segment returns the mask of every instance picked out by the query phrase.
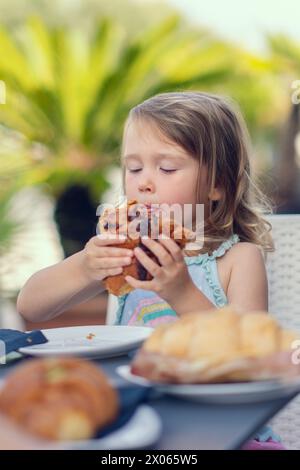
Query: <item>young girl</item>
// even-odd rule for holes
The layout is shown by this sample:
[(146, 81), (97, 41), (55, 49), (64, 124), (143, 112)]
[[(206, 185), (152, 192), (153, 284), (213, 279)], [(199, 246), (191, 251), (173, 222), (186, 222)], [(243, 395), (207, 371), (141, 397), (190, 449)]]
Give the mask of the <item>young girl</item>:
[[(106, 240), (96, 236), (89, 241), (84, 250), (51, 267), (45, 269), (32, 276), (21, 291), (18, 300), (18, 311), (29, 320), (48, 320), (74, 305), (95, 295), (103, 290), (102, 280), (107, 276), (121, 273), (123, 265), (130, 264), (133, 253), (153, 277), (152, 281), (139, 281), (127, 275), (126, 280), (135, 289), (129, 293), (120, 297), (116, 323), (121, 324), (155, 326), (162, 323), (172, 321), (190, 311), (202, 312), (231, 303), (241, 311), (268, 310), (268, 297), (267, 280), (263, 254), (273, 249), (269, 224), (261, 217), (266, 208), (263, 196), (255, 186), (251, 178), (247, 132), (242, 117), (227, 100), (211, 94), (196, 92), (177, 92), (157, 95), (143, 102), (131, 110), (125, 126), (122, 149), (122, 159), (124, 192), (128, 199), (136, 199), (139, 203), (196, 204), (204, 204), (204, 245), (198, 252), (182, 252), (171, 238), (158, 240), (144, 239), (143, 244), (156, 255), (159, 263), (154, 262), (143, 250), (137, 248), (133, 251), (122, 248), (122, 240), (118, 240), (120, 248), (108, 246), (117, 240)], [(264, 440), (272, 438), (267, 432)]]

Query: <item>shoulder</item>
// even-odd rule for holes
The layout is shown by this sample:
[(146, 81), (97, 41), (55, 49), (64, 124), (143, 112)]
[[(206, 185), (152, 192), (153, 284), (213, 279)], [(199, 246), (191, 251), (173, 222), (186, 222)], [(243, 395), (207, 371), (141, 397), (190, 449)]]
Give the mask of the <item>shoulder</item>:
[(230, 272), (228, 290), (228, 298), (229, 302), (239, 305), (246, 310), (267, 309), (268, 286), (267, 283), (267, 277), (263, 251), (256, 244), (245, 242), (239, 242), (228, 251), (228, 257), (227, 261), (230, 267)]
[(220, 279), (224, 292), (227, 293), (230, 281), (234, 277), (242, 276), (245, 280), (245, 272), (248, 273), (257, 271), (264, 272), (264, 260), (262, 250), (255, 244), (247, 242), (238, 242), (231, 247), (223, 256), (217, 259), (218, 270)]
[(238, 264), (250, 263), (251, 264), (260, 263), (264, 263), (264, 257), (263, 250), (259, 247), (253, 243), (247, 242), (239, 242), (232, 246), (230, 250), (227, 251), (227, 257), (228, 261), (235, 265)]
[(252, 278), (257, 275), (264, 276), (266, 275), (266, 270), (263, 250), (255, 244), (248, 242), (239, 242), (233, 246), (227, 253), (227, 258), (226, 262), (230, 273), (231, 278), (235, 272), (238, 276), (242, 274), (244, 278), (251, 276)]
[(238, 242), (231, 247), (223, 256), (217, 259), (218, 265), (226, 272), (229, 277), (233, 269), (238, 267), (243, 269), (243, 267), (258, 266), (264, 266), (264, 255), (262, 249), (256, 245), (252, 243), (248, 242)]

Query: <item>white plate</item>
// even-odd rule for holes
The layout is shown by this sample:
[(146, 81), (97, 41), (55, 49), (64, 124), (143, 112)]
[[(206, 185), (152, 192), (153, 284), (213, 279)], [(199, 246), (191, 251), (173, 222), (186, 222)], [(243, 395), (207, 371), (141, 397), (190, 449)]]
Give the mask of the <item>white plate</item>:
[(19, 352), (26, 355), (42, 357), (59, 355), (60, 356), (76, 355), (77, 356), (103, 358), (116, 356), (128, 353), (127, 352), (140, 346), (143, 342), (152, 333), (153, 329), (147, 327), (96, 325), (91, 326), (81, 326), (49, 329), (41, 330), (48, 340), (47, 343), (20, 348)]
[(271, 399), (280, 398), (293, 393), (300, 392), (300, 378), (292, 379), (288, 381), (271, 380), (265, 381), (248, 382), (217, 384), (161, 384), (156, 382), (152, 382), (144, 378), (131, 373), (129, 364), (117, 367), (117, 373), (123, 378), (132, 383), (144, 386), (152, 386), (159, 392), (177, 396), (186, 399), (199, 402), (206, 402), (222, 404), (227, 404), (250, 403), (266, 401)]
[(102, 438), (83, 441), (77, 441), (65, 442), (59, 447), (63, 449), (110, 450), (141, 449), (146, 448), (156, 443), (160, 438), (162, 431), (162, 423), (160, 417), (154, 409), (147, 405), (140, 405), (131, 418), (126, 424), (117, 430)]

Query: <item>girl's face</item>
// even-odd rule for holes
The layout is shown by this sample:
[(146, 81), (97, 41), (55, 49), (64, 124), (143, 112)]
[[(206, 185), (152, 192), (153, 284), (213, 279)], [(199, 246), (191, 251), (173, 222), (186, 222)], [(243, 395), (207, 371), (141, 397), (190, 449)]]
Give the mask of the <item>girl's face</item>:
[[(196, 183), (199, 163), (182, 148), (172, 141), (169, 141), (158, 132), (154, 126), (144, 121), (140, 122), (136, 122), (130, 121), (125, 132), (123, 144), (123, 154), (122, 158), (125, 171), (125, 192), (128, 200), (135, 199), (140, 203), (173, 204), (177, 203), (181, 205), (186, 204), (193, 204), (193, 208), (196, 201)], [(200, 179), (205, 184), (206, 176), (205, 171), (201, 171)]]

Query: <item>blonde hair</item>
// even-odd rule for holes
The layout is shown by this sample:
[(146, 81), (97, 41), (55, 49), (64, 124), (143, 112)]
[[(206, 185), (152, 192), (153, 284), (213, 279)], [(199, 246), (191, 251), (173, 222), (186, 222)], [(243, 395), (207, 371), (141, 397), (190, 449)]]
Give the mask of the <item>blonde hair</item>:
[(266, 197), (253, 182), (250, 164), (250, 141), (244, 120), (236, 105), (227, 98), (204, 92), (185, 91), (157, 94), (131, 109), (125, 125), (124, 134), (130, 121), (146, 121), (155, 126), (158, 131), (181, 147), (200, 163), (197, 178), (197, 197), (196, 201), (200, 201), (200, 172), (203, 163), (207, 166), (209, 191), (216, 187), (220, 189), (222, 193), (221, 199), (217, 201), (210, 200), (208, 216), (204, 224), (204, 245), (201, 251), (212, 252), (223, 241), (235, 233), (239, 236), (241, 241), (251, 242), (259, 246), (266, 252), (274, 250), (271, 234), (271, 225), (262, 215), (272, 212), (271, 206)]

